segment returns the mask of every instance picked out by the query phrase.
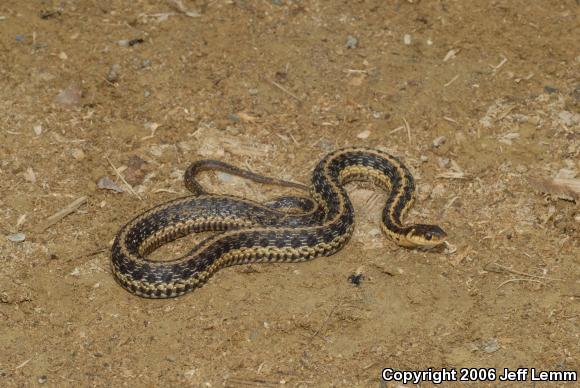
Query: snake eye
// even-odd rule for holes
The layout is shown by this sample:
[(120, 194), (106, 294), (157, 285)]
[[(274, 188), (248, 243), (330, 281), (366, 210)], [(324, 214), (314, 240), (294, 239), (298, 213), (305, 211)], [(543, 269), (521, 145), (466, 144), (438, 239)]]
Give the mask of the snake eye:
[(431, 240), (433, 236), (431, 232), (426, 232), (424, 236), (426, 240), (430, 241)]

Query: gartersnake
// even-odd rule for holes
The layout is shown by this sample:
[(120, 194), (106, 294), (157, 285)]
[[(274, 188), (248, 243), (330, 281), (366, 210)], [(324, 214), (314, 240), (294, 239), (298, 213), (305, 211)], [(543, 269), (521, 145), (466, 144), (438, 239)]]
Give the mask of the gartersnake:
[[(195, 180), (195, 175), (202, 170), (220, 169), (258, 181), (302, 188), (307, 186), (264, 177), (217, 161), (205, 161), (193, 163), (185, 174), (186, 185), (195, 195), (167, 202), (141, 214), (125, 225), (117, 234), (112, 249), (112, 271), (121, 285), (134, 294), (149, 298), (167, 298), (181, 295), (201, 285), (218, 270), (231, 265), (255, 262), (297, 262), (330, 255), (341, 249), (348, 241), (354, 231), (354, 210), (343, 185), (353, 181), (365, 181), (389, 192), (382, 216), (381, 229), (398, 244), (405, 247), (431, 247), (441, 244), (446, 238), (445, 232), (436, 225), (402, 225), (402, 218), (414, 201), (415, 184), (410, 171), (396, 158), (382, 151), (364, 148), (349, 148), (335, 151), (324, 157), (313, 170), (310, 198), (284, 197), (265, 204), (233, 196), (206, 193)], [(154, 261), (147, 258), (149, 254), (162, 245), (188, 234), (205, 231), (217, 232), (198, 244), (186, 255), (170, 261)]]

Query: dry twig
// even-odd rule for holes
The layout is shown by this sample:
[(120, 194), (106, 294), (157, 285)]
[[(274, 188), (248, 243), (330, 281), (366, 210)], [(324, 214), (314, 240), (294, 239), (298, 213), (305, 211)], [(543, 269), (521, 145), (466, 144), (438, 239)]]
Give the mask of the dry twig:
[(302, 101), (300, 98), (281, 85), (274, 81), (271, 83), (282, 91), (295, 99), (300, 102)]
[(113, 169), (118, 178), (123, 182), (131, 193), (141, 200), (143, 200), (143, 199), (133, 188), (125, 179), (119, 171), (114, 165), (108, 157), (105, 157)]
[(82, 196), (71, 203), (46, 219), (41, 225), (36, 228), (36, 232), (42, 232), (68, 215), (72, 213), (76, 210), (82, 205), (87, 202), (87, 196)]

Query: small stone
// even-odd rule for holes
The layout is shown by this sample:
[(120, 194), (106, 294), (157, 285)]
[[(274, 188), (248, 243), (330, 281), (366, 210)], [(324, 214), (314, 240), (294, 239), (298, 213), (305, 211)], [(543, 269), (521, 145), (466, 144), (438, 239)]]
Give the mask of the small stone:
[(444, 136), (440, 136), (436, 138), (435, 138), (432, 143), (434, 147), (438, 148), (439, 147), (446, 142), (446, 137)]
[(63, 60), (67, 60), (68, 58), (67, 54), (64, 52), (60, 52), (58, 56), (59, 58), (59, 59)]
[(42, 134), (43, 130), (42, 125), (40, 124), (36, 124), (38, 125), (34, 125), (33, 128), (34, 133), (38, 136)]
[(187, 378), (191, 378), (195, 376), (197, 372), (196, 368), (192, 368), (183, 373)]
[(228, 183), (233, 181), (233, 176), (230, 174), (223, 172), (220, 171), (216, 173), (216, 176), (223, 182)]
[(77, 268), (75, 268), (71, 271), (69, 275), (71, 276), (75, 276), (76, 277), (80, 276), (80, 270), (77, 266)]
[(239, 115), (235, 114), (228, 114), (227, 118), (232, 121), (235, 122), (240, 122), (240, 118)]
[(252, 88), (248, 90), (248, 93), (251, 95), (257, 95), (258, 93), (258, 89), (254, 88)]
[(431, 192), (431, 197), (437, 199), (435, 198), (440, 198), (444, 196), (447, 190), (445, 188), (443, 184), (437, 184), (433, 189)]
[(445, 157), (442, 157), (438, 158), (438, 164), (440, 168), (447, 168), (450, 164), (450, 159)]
[(25, 241), (26, 237), (23, 233), (15, 233), (7, 236), (7, 238), (9, 241), (16, 242), (21, 242)]
[(556, 173), (555, 178), (560, 179), (573, 179), (576, 177), (577, 173), (575, 169), (562, 168)]
[(28, 167), (24, 173), (24, 179), (29, 182), (31, 183), (35, 183), (36, 181), (36, 176), (34, 170), (30, 167)]
[(116, 183), (109, 178), (105, 176), (99, 179), (97, 183), (97, 187), (101, 189), (105, 189), (114, 191), (118, 193), (123, 193), (124, 191), (123, 189), (119, 187)]
[(558, 113), (558, 117), (563, 124), (567, 126), (570, 126), (580, 124), (580, 115), (571, 113), (571, 112), (563, 110), (564, 111), (562, 111)]
[(359, 139), (366, 139), (370, 136), (371, 132), (370, 130), (365, 130), (361, 132), (357, 135), (358, 140)]
[(356, 37), (349, 35), (348, 37), (347, 35), (346, 46), (349, 49), (355, 49), (358, 45), (358, 40)]
[(81, 100), (82, 94), (80, 87), (76, 84), (72, 84), (65, 89), (60, 91), (58, 95), (55, 98), (55, 102), (61, 105), (70, 107), (74, 106), (79, 105)]
[(421, 201), (426, 201), (430, 196), (433, 190), (433, 187), (429, 184), (425, 183), (419, 185), (417, 190), (418, 196)]
[(499, 345), (496, 338), (491, 338), (483, 344), (483, 350), (487, 353), (492, 353), (497, 351), (498, 349), (499, 351)]
[(46, 375), (41, 375), (43, 376), (39, 376), (37, 380), (39, 384), (43, 384), (47, 382), (48, 379)]
[(81, 149), (76, 148), (71, 151), (71, 153), (72, 157), (77, 160), (80, 161), (85, 159), (85, 154), (83, 150)]
[(412, 41), (411, 35), (407, 34), (405, 34), (403, 38), (403, 41), (405, 45), (410, 45)]
[(521, 174), (526, 173), (528, 171), (528, 167), (524, 166), (526, 165), (521, 165), (516, 166), (516, 172), (520, 173)]
[(149, 59), (144, 59), (142, 62), (142, 67), (145, 68), (150, 67), (152, 63), (153, 62)]
[(559, 91), (558, 89), (548, 85), (547, 85), (545, 86), (544, 87), (544, 91), (549, 94), (553, 94), (558, 92)]
[(21, 34), (17, 34), (15, 38), (16, 40), (16, 41), (20, 42), (25, 40), (25, 36)]
[(117, 82), (119, 78), (119, 74), (121, 69), (121, 66), (118, 64), (113, 64), (110, 68), (107, 77), (107, 81), (113, 83)]
[(455, 58), (456, 55), (459, 51), (459, 49), (452, 49), (448, 51), (443, 59), (443, 62), (445, 62), (451, 59)]

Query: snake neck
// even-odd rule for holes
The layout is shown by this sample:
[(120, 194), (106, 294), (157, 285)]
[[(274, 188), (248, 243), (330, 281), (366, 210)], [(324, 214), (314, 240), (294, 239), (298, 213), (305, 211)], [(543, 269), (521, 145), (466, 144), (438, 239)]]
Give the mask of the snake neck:
[[(369, 183), (376, 188), (388, 193), (387, 201), (383, 210), (381, 227), (385, 233), (399, 245), (407, 247), (415, 246), (406, 238), (414, 229), (415, 225), (404, 225), (402, 221), (406, 213), (413, 206), (415, 187), (413, 177), (408, 169), (396, 158), (386, 153), (375, 150), (365, 150), (364, 154), (348, 150), (339, 150), (329, 155), (320, 162), (313, 174), (313, 197), (326, 208), (326, 220), (331, 219), (346, 208), (352, 212), (352, 206), (343, 185), (353, 182), (362, 182)], [(318, 200), (324, 197), (324, 201)]]

